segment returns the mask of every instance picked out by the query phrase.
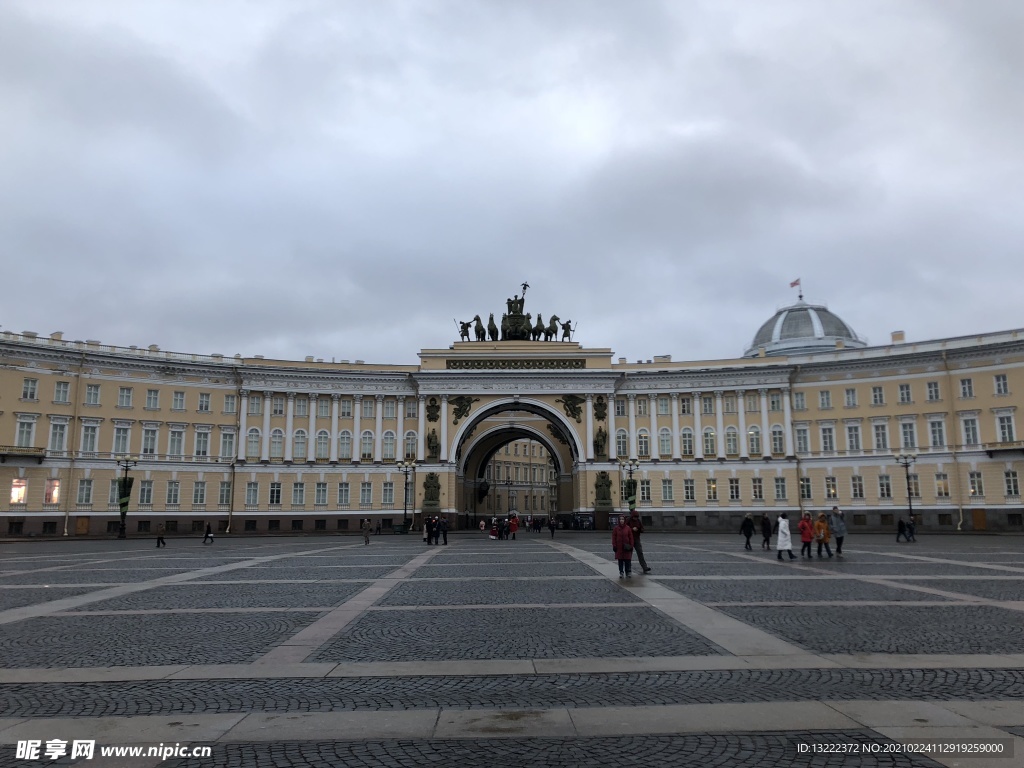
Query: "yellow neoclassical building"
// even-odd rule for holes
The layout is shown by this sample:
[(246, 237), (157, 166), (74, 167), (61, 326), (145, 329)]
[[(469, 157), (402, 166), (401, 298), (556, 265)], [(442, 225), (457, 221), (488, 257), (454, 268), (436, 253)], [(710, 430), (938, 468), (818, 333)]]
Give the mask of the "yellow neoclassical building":
[(710, 361), (673, 361), (669, 355), (631, 363), (606, 348), (583, 347), (562, 323), (532, 324), (518, 295), (498, 322), (463, 323), (461, 340), (420, 352), (418, 362), (405, 365), (229, 357), (118, 347), (26, 332), (0, 334), (0, 496), (1, 536), (117, 534), (120, 523), (118, 478), (132, 477), (126, 534), (202, 531), (207, 523), (227, 532), (353, 531), (366, 516), (391, 531), (419, 522), (424, 513), (447, 515), (453, 527), (468, 527), (515, 504), (520, 514), (557, 516), (561, 524), (603, 528), (624, 505), (624, 483), (632, 475), (645, 524), (658, 531), (734, 530), (745, 513), (845, 508), (852, 531), (890, 528), (911, 504), (926, 529), (939, 531), (1024, 530), (1019, 484), (1024, 445), (1017, 437), (1016, 410), (1024, 389), (1024, 329), (909, 343), (897, 332), (886, 346), (868, 346), (828, 308), (800, 301), (777, 311), (756, 333), (742, 356)]

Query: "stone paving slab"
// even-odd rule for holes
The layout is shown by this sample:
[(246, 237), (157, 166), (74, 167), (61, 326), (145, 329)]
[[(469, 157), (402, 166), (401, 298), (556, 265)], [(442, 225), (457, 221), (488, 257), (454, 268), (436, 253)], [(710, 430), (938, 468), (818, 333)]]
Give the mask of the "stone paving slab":
[(166, 585), (97, 602), (74, 609), (76, 611), (115, 611), (145, 609), (153, 610), (180, 609), (239, 608), (257, 609), (262, 608), (328, 607), (340, 604), (365, 587), (368, 582), (353, 581), (342, 583), (310, 583), (303, 588), (295, 584), (274, 583), (258, 584), (203, 584), (198, 587), (194, 584)]
[(483, 581), (460, 580), (407, 583), (400, 584), (376, 604), (384, 606), (495, 605), (505, 603), (515, 603), (519, 604), (625, 602), (642, 602), (635, 595), (606, 580), (576, 580), (555, 582), (509, 578)]
[(6, 587), (0, 587), (0, 610), (5, 610), (22, 607), (84, 594), (93, 591), (88, 587), (45, 587), (17, 589)]
[(457, 565), (438, 565), (431, 563), (420, 568), (412, 575), (412, 579), (454, 577), (462, 579), (483, 578), (508, 578), (528, 576), (539, 577), (594, 576), (593, 570), (577, 562), (540, 562), (536, 563), (505, 563)]
[[(921, 601), (925, 596), (918, 592), (850, 579), (817, 579), (812, 582), (787, 579), (779, 580), (738, 581), (734, 580), (708, 580), (688, 581), (666, 580), (661, 582), (669, 589), (701, 602), (801, 602), (824, 601)], [(943, 601), (950, 598), (935, 597), (930, 599)]]
[(365, 566), (351, 565), (327, 568), (323, 567), (257, 566), (247, 567), (226, 573), (213, 574), (196, 579), (197, 582), (210, 581), (316, 581), (339, 580), (364, 580), (381, 578), (394, 570), (396, 566), (384, 565)]
[(932, 579), (902, 579), (905, 583), (974, 596), (991, 600), (1006, 601), (1018, 601), (1024, 599), (1024, 580), (1002, 579), (950, 579), (946, 580)]
[(19, 584), (34, 585), (52, 584), (57, 585), (103, 585), (140, 582), (171, 575), (187, 573), (189, 569), (183, 568), (156, 571), (151, 569), (141, 570), (114, 569), (100, 570), (67, 570), (32, 572), (3, 577), (0, 587)]

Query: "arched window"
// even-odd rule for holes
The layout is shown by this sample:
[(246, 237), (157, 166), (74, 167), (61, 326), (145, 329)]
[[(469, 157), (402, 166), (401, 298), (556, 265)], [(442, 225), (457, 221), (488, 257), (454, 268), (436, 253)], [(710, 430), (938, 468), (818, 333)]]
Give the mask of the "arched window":
[(625, 429), (619, 429), (616, 433), (616, 452), (619, 457), (628, 457), (629, 450), (628, 449), (628, 436)]
[(414, 431), (408, 431), (405, 433), (404, 448), (404, 455), (406, 460), (415, 460), (417, 455), (417, 433)]
[(396, 437), (394, 432), (390, 431), (386, 431), (383, 436), (383, 444), (382, 449), (383, 453), (382, 460), (390, 460), (392, 461), (396, 459)]
[(307, 436), (305, 430), (296, 430), (294, 437), (293, 452), (293, 458), (298, 461), (301, 461), (305, 460), (307, 453)]
[(271, 431), (270, 450), (270, 458), (283, 458), (283, 450), (284, 434), (282, 429), (275, 429)]
[(760, 429), (756, 426), (751, 426), (748, 431), (749, 454), (753, 457), (760, 456), (762, 455), (761, 442), (761, 436)]
[(715, 429), (708, 427), (704, 429), (703, 435), (704, 455), (707, 456), (714, 456), (717, 452)]
[(638, 455), (644, 457), (650, 457), (650, 437), (648, 431), (644, 429), (639, 430), (637, 435), (638, 449)]
[(659, 452), (663, 458), (672, 454), (671, 441), (671, 431), (667, 428), (662, 428), (659, 432)]
[(784, 454), (785, 450), (784, 433), (783, 428), (779, 425), (774, 425), (771, 429), (772, 453), (775, 454)]
[(325, 461), (329, 460), (330, 446), (330, 434), (325, 430), (321, 430), (317, 432), (316, 441), (316, 459)]
[(253, 428), (248, 430), (247, 436), (246, 453), (247, 459), (256, 459), (260, 458), (261, 452), (261, 439), (260, 430)]
[(690, 456), (694, 455), (694, 438), (692, 430), (689, 428), (684, 428), (681, 433), (681, 455)]
[(738, 432), (736, 428), (730, 426), (726, 430), (726, 453), (729, 455), (736, 455), (739, 453), (738, 446)]
[(352, 434), (346, 430), (341, 432), (339, 436), (339, 458), (345, 460), (351, 460), (352, 456)]
[(364, 461), (372, 461), (373, 459), (374, 438), (373, 431), (367, 430), (362, 432), (360, 442), (360, 458)]

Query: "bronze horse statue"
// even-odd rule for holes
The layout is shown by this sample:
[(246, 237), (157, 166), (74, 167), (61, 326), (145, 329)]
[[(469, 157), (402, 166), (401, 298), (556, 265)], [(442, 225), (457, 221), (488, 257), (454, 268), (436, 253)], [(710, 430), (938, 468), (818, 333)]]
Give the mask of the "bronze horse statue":
[(486, 341), (486, 330), (479, 315), (475, 315), (474, 318), (475, 323), (474, 330), (477, 341)]
[(488, 334), (491, 341), (499, 341), (499, 336), (498, 329), (495, 323), (494, 319), (494, 315), (495, 314), (491, 313), (489, 319), (487, 327)]
[(539, 341), (544, 332), (545, 328), (541, 314), (538, 314), (536, 323), (531, 330), (531, 337), (533, 341)]
[(549, 319), (549, 323), (544, 330), (544, 341), (553, 341), (557, 335), (559, 328), (559, 319), (557, 315), (552, 315)]

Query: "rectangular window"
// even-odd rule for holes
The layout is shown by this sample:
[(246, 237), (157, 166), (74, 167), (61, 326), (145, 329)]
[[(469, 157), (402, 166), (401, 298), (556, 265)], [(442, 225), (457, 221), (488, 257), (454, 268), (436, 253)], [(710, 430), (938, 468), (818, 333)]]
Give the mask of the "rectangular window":
[(844, 401), (845, 407), (852, 408), (857, 406), (857, 393), (855, 388), (846, 388)]
[(889, 475), (885, 474), (879, 476), (878, 480), (879, 488), (879, 497), (883, 499), (892, 499), (892, 494), (891, 479)]
[(830, 390), (821, 390), (819, 393), (819, 407), (822, 409), (829, 409), (832, 407), (831, 394)]
[(932, 402), (940, 400), (939, 382), (932, 381), (927, 383), (927, 399)]
[(883, 424), (875, 424), (873, 428), (874, 434), (874, 449), (877, 451), (883, 451), (888, 450), (888, 438), (887, 425)]
[(317, 482), (315, 485), (315, 494), (314, 503), (317, 505), (326, 505), (327, 503), (328, 486), (327, 482)]
[(648, 402), (647, 398), (641, 397), (635, 399), (636, 407), (636, 414), (639, 416), (648, 416)]
[(195, 456), (200, 457), (205, 457), (209, 456), (209, 446), (210, 434), (207, 432), (197, 432), (195, 436)]
[(1014, 442), (1014, 428), (1012, 415), (1000, 415), (998, 418), (998, 429), (1000, 442)]
[(301, 482), (294, 482), (292, 488), (292, 501), (291, 499), (292, 506), (303, 506), (305, 503), (305, 483)]
[(740, 482), (738, 478), (729, 478), (729, 497), (730, 501), (739, 501), (741, 497), (740, 494)]
[(294, 398), (294, 415), (300, 418), (304, 418), (308, 417), (309, 402), (308, 398), (302, 397)]
[(221, 434), (220, 457), (224, 459), (232, 459), (235, 455), (235, 434), (232, 432), (225, 432)]
[(145, 409), (150, 410), (155, 410), (159, 409), (159, 390), (153, 389), (147, 389)]
[(852, 452), (861, 450), (861, 435), (860, 426), (856, 424), (849, 424), (846, 426), (847, 446), (847, 450)]
[(55, 383), (54, 396), (54, 403), (65, 404), (70, 402), (69, 397), (69, 382), (63, 381), (59, 381)]
[(61, 452), (65, 451), (66, 433), (67, 425), (63, 423), (51, 423), (49, 445), (48, 447), (50, 451)]
[(417, 411), (418, 405), (416, 400), (410, 399), (406, 399), (404, 404), (405, 416), (406, 419), (415, 419), (418, 415)]
[(702, 414), (707, 415), (711, 415), (715, 413), (714, 406), (714, 397), (709, 395), (705, 395), (701, 397)]
[(193, 505), (205, 505), (206, 501), (206, 481), (195, 481), (193, 487), (193, 499), (192, 501)]
[(27, 494), (27, 481), (21, 477), (12, 479), (10, 502), (13, 505), (17, 505), (26, 504)]
[(372, 504), (372, 483), (363, 481), (360, 485), (360, 506), (368, 506)]
[(93, 479), (80, 479), (78, 485), (77, 503), (83, 505), (87, 505), (92, 503), (93, 483)]
[(679, 406), (681, 414), (686, 415), (692, 414), (692, 399), (688, 396), (679, 396)]
[(250, 395), (248, 401), (248, 415), (262, 415), (262, 396), (258, 395)]
[(331, 399), (321, 397), (317, 401), (317, 418), (328, 418), (330, 414)]
[(153, 480), (141, 480), (139, 488), (139, 505), (152, 505), (153, 501)]
[(684, 493), (684, 500), (691, 502), (695, 501), (695, 481), (692, 479), (683, 479)]
[(903, 422), (901, 425), (901, 432), (902, 448), (916, 448), (916, 425), (912, 422)]
[(856, 475), (851, 477), (851, 497), (854, 499), (864, 499), (864, 489), (863, 476)]
[(800, 477), (799, 480), (800, 498), (803, 500), (808, 500), (812, 499), (812, 493), (811, 480), (807, 477)]
[(960, 380), (961, 398), (968, 399), (974, 397), (973, 384), (973, 380), (970, 378), (964, 378)]
[(199, 399), (198, 412), (211, 412), (211, 395), (208, 393), (199, 393)]
[(168, 481), (166, 489), (166, 504), (171, 505), (176, 505), (180, 503), (180, 485), (179, 481)]
[(245, 504), (250, 507), (259, 505), (259, 484), (255, 481), (251, 481), (246, 483), (246, 489)]
[(280, 505), (282, 496), (282, 482), (270, 482), (269, 504), (274, 505)]
[(100, 405), (100, 385), (96, 384), (86, 384), (86, 396), (85, 405)]
[(994, 376), (995, 394), (998, 395), (1009, 395), (1007, 374), (998, 374)]
[(931, 421), (929, 424), (929, 437), (931, 447), (945, 447), (944, 423), (941, 421)]
[(24, 378), (23, 383), (22, 400), (37, 400), (38, 384), (38, 380), (33, 378)]
[(626, 400), (623, 398), (616, 398), (614, 402), (614, 408), (615, 416), (627, 416), (626, 407)]
[(785, 501), (787, 497), (786, 479), (783, 477), (774, 477), (775, 496), (775, 500), (780, 501)]
[(225, 414), (232, 414), (236, 413), (237, 407), (237, 396), (233, 394), (225, 394), (223, 408)]
[(835, 452), (834, 427), (821, 427), (821, 436), (822, 452)]
[(883, 386), (872, 386), (872, 405), (884, 405), (885, 401), (884, 396)]
[(769, 410), (777, 412), (782, 410), (782, 398), (780, 393), (771, 393), (769, 396)]
[(899, 402), (903, 404), (912, 403), (911, 388), (910, 384), (903, 383), (898, 386), (899, 398)]
[(641, 502), (651, 502), (651, 482), (648, 478), (639, 482), (640, 498)]
[(718, 499), (717, 484), (717, 480), (714, 478), (706, 478), (706, 497), (708, 501), (715, 501)]
[(830, 476), (825, 478), (825, 497), (829, 500), (834, 500), (838, 498), (837, 481), (835, 477)]
[(756, 501), (761, 501), (764, 499), (763, 484), (763, 479), (759, 477), (752, 478), (752, 499)]
[(353, 412), (353, 401), (350, 399), (340, 399), (340, 418), (352, 418)]
[(361, 402), (361, 414), (362, 418), (374, 418), (374, 409), (375, 403), (374, 399), (364, 397)]
[(130, 408), (132, 405), (132, 399), (133, 389), (130, 387), (119, 387), (117, 407), (122, 408)]
[(172, 410), (179, 410), (177, 411), (185, 410), (185, 391), (175, 391), (172, 395)]
[(948, 476), (946, 473), (935, 473), (935, 480), (936, 496), (939, 498), (948, 498), (950, 495), (950, 486)]
[(970, 495), (973, 497), (984, 497), (984, 484), (981, 472), (969, 472), (969, 481)]
[(966, 445), (975, 445), (979, 444), (977, 420), (974, 418), (964, 418), (962, 423), (964, 435), (964, 441)]
[(129, 452), (129, 427), (115, 427), (114, 432), (114, 437), (113, 452), (116, 454), (125, 454)]
[(183, 438), (184, 434), (182, 430), (178, 429), (173, 429), (169, 432), (168, 455), (174, 457), (181, 457), (183, 454)]
[(674, 496), (673, 481), (670, 479), (662, 479), (662, 497), (663, 501), (674, 501)]
[(793, 392), (793, 404), (794, 410), (798, 410), (801, 411), (806, 410), (806, 397), (804, 392)]
[(660, 396), (657, 399), (657, 415), (664, 416), (670, 415), (669, 404), (670, 402), (668, 397)]
[[(387, 481), (383, 483), (382, 492), (382, 504), (387, 505), (394, 505), (394, 483), (391, 481)], [(527, 501), (528, 503), (530, 497), (526, 496)]]
[(348, 482), (340, 482), (338, 488), (338, 506), (347, 508), (350, 504), (350, 487)]
[(285, 414), (285, 398), (281, 396), (274, 396), (271, 400), (271, 416), (281, 416)]
[(383, 410), (384, 408), (383, 417), (385, 419), (396, 419), (396, 401), (391, 399), (385, 399), (383, 402)]
[(95, 453), (97, 449), (97, 445), (98, 427), (91, 425), (85, 425), (82, 431), (82, 451), (85, 453)]
[(920, 498), (920, 489), (919, 474), (912, 473), (908, 475), (907, 483), (910, 496), (914, 498)]
[(796, 449), (798, 453), (810, 453), (809, 438), (809, 429), (806, 427), (799, 427), (795, 429), (796, 439)]
[(736, 401), (736, 397), (733, 395), (726, 395), (723, 399), (723, 413), (737, 413)]
[(44, 504), (58, 504), (60, 501), (60, 479), (47, 479), (44, 494)]
[(1005, 495), (1009, 497), (1017, 497), (1020, 495), (1019, 491), (1018, 472), (1010, 470), (1004, 472), (1005, 490)]
[(220, 481), (219, 487), (218, 504), (222, 506), (227, 506), (231, 504), (232, 496), (232, 483), (229, 481)]

